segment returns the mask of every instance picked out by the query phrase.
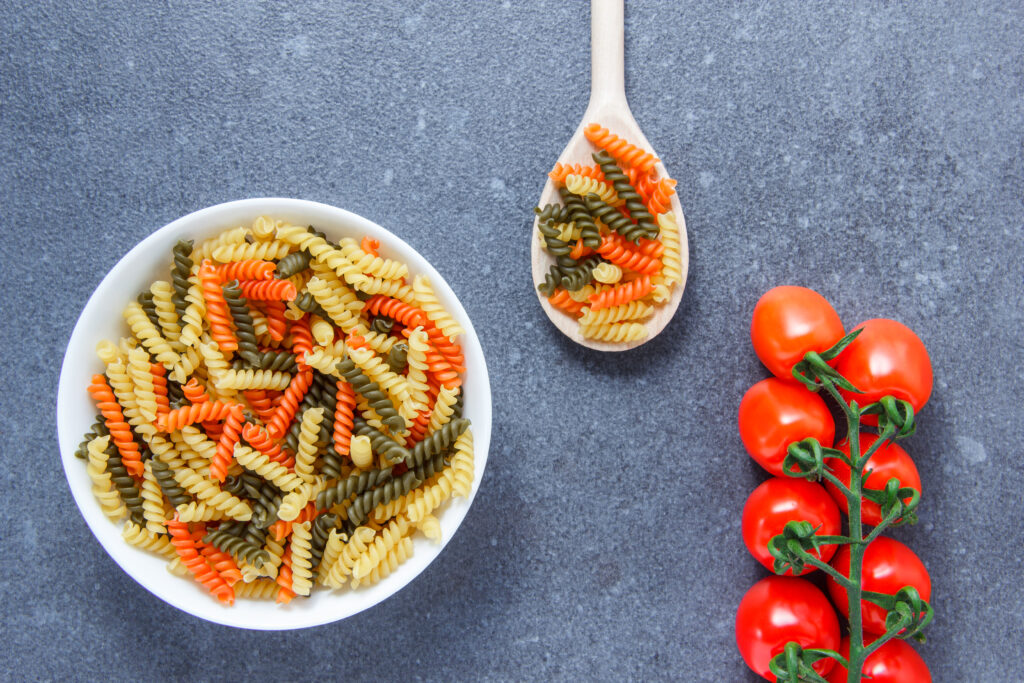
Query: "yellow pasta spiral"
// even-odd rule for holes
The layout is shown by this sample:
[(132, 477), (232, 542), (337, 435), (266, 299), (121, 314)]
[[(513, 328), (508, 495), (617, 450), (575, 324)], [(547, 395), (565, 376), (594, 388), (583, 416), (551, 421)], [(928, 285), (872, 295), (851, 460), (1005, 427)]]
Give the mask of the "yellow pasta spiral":
[(653, 311), (653, 307), (641, 301), (633, 301), (628, 303), (617, 306), (596, 311), (592, 311), (588, 308), (582, 309), (581, 324), (592, 325), (611, 323), (627, 320), (637, 320), (649, 316)]
[(413, 288), (406, 284), (400, 279), (388, 279), (376, 277), (368, 277), (365, 282), (357, 286), (360, 291), (370, 295), (379, 294), (403, 301), (409, 304), (414, 304), (415, 298)]
[(176, 511), (179, 521), (186, 522), (197, 522), (221, 520), (230, 517), (225, 511), (211, 506), (202, 502), (194, 501), (189, 503), (177, 506)]
[(613, 342), (623, 342), (644, 339), (648, 333), (646, 328), (642, 323), (628, 322), (624, 323), (616, 323), (587, 325), (581, 324), (580, 329), (584, 338)]
[(565, 187), (572, 193), (584, 198), (589, 194), (596, 194), (602, 201), (611, 206), (617, 206), (623, 203), (612, 186), (596, 179), (581, 175), (573, 174), (568, 174), (565, 180)]
[(307, 284), (307, 290), (326, 312), (334, 323), (347, 333), (351, 330), (354, 324), (359, 322), (359, 312), (352, 307), (353, 302), (358, 302), (356, 294), (346, 287), (332, 287), (330, 283), (319, 275), (315, 275)]
[(341, 550), (337, 559), (328, 571), (326, 583), (333, 588), (340, 588), (351, 573), (358, 558), (375, 537), (375, 530), (366, 526), (362, 526), (355, 529), (351, 537)]
[(465, 332), (462, 328), (439, 302), (427, 276), (419, 274), (414, 277), (413, 288), (416, 303), (420, 309), (424, 311), (429, 319), (434, 322), (444, 335), (453, 340)]
[(474, 453), (473, 436), (471, 430), (467, 428), (455, 441), (454, 448), (455, 452), (451, 460), (452, 486), (454, 495), (468, 498), (471, 492), (474, 479)]
[(88, 461), (86, 471), (93, 483), (93, 492), (100, 504), (102, 510), (107, 517), (116, 521), (124, 517), (127, 511), (117, 491), (111, 483), (111, 475), (105, 470), (108, 458), (106, 451), (110, 440), (110, 436), (102, 436), (91, 440), (87, 445)]
[(613, 284), (619, 282), (622, 278), (623, 273), (621, 268), (617, 265), (607, 262), (603, 262), (593, 269), (593, 278), (598, 282), (606, 284)]
[(144, 464), (143, 478), (140, 490), (142, 501), (143, 516), (146, 522), (146, 528), (150, 533), (160, 534), (165, 532), (165, 516), (163, 494), (153, 473), (151, 460), (147, 460)]
[(292, 491), (303, 484), (303, 480), (297, 475), (291, 472), (281, 464), (271, 461), (268, 456), (239, 443), (235, 445), (234, 455), (237, 462), (244, 467), (268, 480), (283, 491)]
[(261, 260), (279, 260), (291, 252), (292, 245), (275, 239), (274, 241), (262, 241), (250, 243), (241, 243), (219, 246), (213, 250), (213, 258), (222, 263), (254, 259)]
[(178, 484), (194, 495), (201, 502), (205, 503), (209, 507), (213, 507), (223, 511), (230, 517), (239, 521), (248, 521), (251, 517), (252, 511), (249, 505), (227, 492), (222, 490), (214, 481), (202, 476), (194, 470), (188, 467), (183, 467), (174, 471), (174, 476)]
[(427, 435), (431, 434), (439, 429), (449, 422), (454, 412), (454, 407), (458, 399), (459, 391), (458, 387), (450, 389), (443, 386), (440, 389), (433, 408), (431, 414), (426, 433)]
[(350, 285), (357, 284), (364, 282), (366, 277), (342, 252), (329, 244), (323, 239), (298, 226), (280, 226), (277, 231), (277, 238), (309, 252), (316, 260), (332, 269)]
[(238, 369), (228, 368), (215, 381), (215, 385), (218, 390), (230, 389), (235, 390), (263, 389), (282, 390), (287, 388), (291, 380), (291, 375), (283, 372), (266, 370)]
[(290, 546), (290, 550), (292, 574), (292, 591), (297, 595), (309, 596), (312, 586), (311, 522), (306, 522), (293, 525)]
[(411, 522), (416, 523), (443, 503), (452, 495), (454, 479), (451, 467), (442, 472), (433, 486), (423, 486), (413, 491), (413, 496), (408, 502), (405, 513)]
[(132, 332), (142, 343), (145, 348), (155, 357), (157, 361), (169, 366), (177, 362), (179, 358), (170, 345), (161, 335), (159, 331), (146, 315), (140, 305), (133, 300), (126, 307), (124, 311), (124, 317)]
[(409, 273), (408, 266), (404, 263), (371, 255), (363, 251), (355, 240), (351, 238), (345, 238), (340, 241), (339, 246), (342, 253), (349, 261), (353, 263), (359, 272), (376, 277), (387, 279), (398, 279), (406, 277)]
[(244, 243), (247, 231), (244, 227), (239, 226), (233, 229), (225, 231), (219, 235), (204, 241), (199, 245), (193, 249), (190, 257), (195, 264), (201, 263), (203, 259), (211, 258), (216, 249), (223, 246), (240, 244)]
[(670, 211), (659, 215), (658, 220), (661, 241), (664, 245), (664, 251), (662, 255), (662, 274), (665, 279), (665, 284), (670, 287), (675, 284), (682, 284), (680, 231), (674, 213)]
[(122, 530), (122, 538), (128, 543), (141, 549), (155, 552), (169, 559), (177, 558), (177, 554), (167, 535), (158, 535), (150, 532), (145, 528), (131, 521), (127, 521)]
[(387, 554), (367, 575), (360, 578), (352, 578), (351, 587), (355, 589), (362, 585), (374, 585), (394, 572), (397, 567), (413, 555), (413, 546), (411, 540), (407, 537), (401, 539)]

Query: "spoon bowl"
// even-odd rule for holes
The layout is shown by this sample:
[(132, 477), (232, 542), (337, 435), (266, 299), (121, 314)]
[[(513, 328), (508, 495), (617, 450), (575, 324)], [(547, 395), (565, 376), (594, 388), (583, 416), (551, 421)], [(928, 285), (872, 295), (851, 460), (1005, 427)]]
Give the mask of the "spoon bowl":
[[(634, 119), (625, 96), (624, 79), (624, 0), (592, 0), (591, 9), (592, 39), (592, 82), (590, 102), (580, 124), (559, 157), (558, 162), (564, 164), (592, 164), (593, 144), (585, 137), (584, 130), (587, 124), (594, 122), (656, 156), (656, 152)], [(644, 339), (628, 342), (610, 342), (584, 338), (578, 322), (552, 306), (544, 295), (537, 291), (538, 299), (547, 316), (561, 332), (580, 345), (601, 351), (624, 351), (643, 344), (657, 336), (672, 318), (680, 303), (685, 286), (688, 268), (688, 243), (684, 217), (678, 196), (675, 192), (671, 197), (671, 208), (677, 220), (680, 244), (681, 283), (673, 289), (668, 301), (656, 306), (652, 316), (643, 323), (649, 333)], [(535, 219), (531, 233), (531, 255), (533, 283), (541, 282), (555, 259), (543, 249), (538, 230), (539, 219)], [(558, 189), (549, 177), (540, 196), (539, 206), (560, 202)], [(660, 177), (670, 177), (660, 160), (654, 167)]]

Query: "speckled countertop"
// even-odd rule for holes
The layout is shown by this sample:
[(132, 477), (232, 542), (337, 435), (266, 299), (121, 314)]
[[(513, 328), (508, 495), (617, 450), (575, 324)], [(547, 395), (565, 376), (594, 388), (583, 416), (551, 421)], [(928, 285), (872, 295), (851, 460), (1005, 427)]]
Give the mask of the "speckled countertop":
[[(743, 591), (763, 574), (739, 540), (739, 513), (746, 495), (765, 476), (744, 453), (735, 428), (735, 410), (744, 389), (764, 375), (746, 340), (750, 311), (763, 290), (784, 282), (814, 287), (831, 299), (847, 325), (874, 316), (896, 317), (914, 328), (930, 348), (936, 375), (935, 393), (907, 447), (920, 465), (924, 491), (920, 525), (894, 532), (922, 557), (933, 577), (936, 618), (920, 651), (940, 682), (1024, 680), (1021, 502), (1024, 430), (1020, 402), (1024, 206), (1022, 10), (1012, 3), (722, 3), (630, 2), (627, 8), (627, 91), (637, 119), (678, 181), (690, 236), (691, 271), (682, 307), (661, 337), (629, 355), (601, 355), (573, 346), (544, 318), (529, 281), (528, 230), (532, 201), (586, 106), (589, 16), (583, 2), (191, 3), (113, 0), (91, 10), (82, 3), (34, 2), (0, 7), (0, 204), (3, 208), (2, 440), (4, 460), (1, 508), (4, 678), (11, 680), (308, 678), (430, 680), (753, 680), (734, 648), (733, 615)], [(482, 338), (494, 386), (494, 438), (482, 489), (459, 534), (430, 568), (392, 599), (344, 622), (304, 631), (267, 635), (210, 625), (167, 606), (124, 575), (95, 541), (72, 502), (58, 459), (53, 408), (60, 359), (76, 317), (103, 274), (138, 240), (178, 216), (220, 201), (262, 195), (295, 196), (345, 207), (390, 228), (430, 259), (460, 295)]]

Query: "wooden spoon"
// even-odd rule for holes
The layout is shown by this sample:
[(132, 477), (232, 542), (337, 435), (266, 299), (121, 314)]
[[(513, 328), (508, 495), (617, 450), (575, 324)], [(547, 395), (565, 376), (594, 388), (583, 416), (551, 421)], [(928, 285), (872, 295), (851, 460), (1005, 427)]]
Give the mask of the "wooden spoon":
[[(625, 95), (624, 80), (624, 0), (591, 0), (591, 15), (592, 82), (590, 100), (582, 121), (558, 159), (561, 164), (593, 164), (592, 153), (596, 148), (584, 137), (584, 126), (594, 121), (625, 139), (657, 156), (633, 117)], [(583, 338), (577, 319), (554, 308), (543, 295), (537, 292), (541, 305), (556, 327), (575, 342), (592, 349), (607, 351), (621, 351), (636, 347), (652, 339), (662, 331), (678, 308), (686, 281), (688, 266), (688, 244), (685, 222), (677, 194), (672, 194), (671, 203), (679, 228), (682, 283), (674, 287), (669, 301), (656, 305), (653, 315), (644, 322), (649, 335), (640, 341), (617, 343)], [(541, 246), (536, 219), (531, 234), (532, 275), (535, 284), (542, 282), (554, 260)], [(562, 202), (554, 183), (549, 178), (539, 199), (539, 206)], [(660, 161), (655, 167), (659, 177), (669, 177), (665, 167)]]

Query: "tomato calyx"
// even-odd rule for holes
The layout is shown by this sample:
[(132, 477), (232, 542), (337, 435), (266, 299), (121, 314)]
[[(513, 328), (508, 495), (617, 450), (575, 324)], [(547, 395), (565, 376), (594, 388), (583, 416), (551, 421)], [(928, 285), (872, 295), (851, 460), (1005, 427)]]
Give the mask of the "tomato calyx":
[[(862, 488), (862, 497), (879, 504), (884, 526), (894, 527), (906, 524), (916, 524), (917, 520), (916, 509), (920, 501), (920, 491), (914, 488), (901, 486), (898, 478), (890, 478), (882, 490)], [(908, 496), (911, 500), (905, 500)]]
[(797, 643), (792, 641), (787, 643), (783, 651), (771, 659), (769, 669), (778, 681), (796, 682), (805, 681), (826, 681), (813, 668), (813, 664), (823, 659), (832, 659), (848, 667), (848, 661), (838, 651), (818, 648), (803, 648)]
[(792, 370), (793, 377), (812, 392), (817, 392), (825, 387), (824, 379), (828, 379), (837, 387), (855, 393), (863, 393), (829, 365), (828, 362), (836, 359), (846, 347), (858, 337), (862, 330), (858, 329), (845, 336), (829, 349), (820, 353), (811, 351), (804, 355), (804, 359), (795, 365)]
[(842, 451), (832, 448), (823, 447), (817, 439), (811, 437), (792, 443), (787, 447), (787, 453), (783, 462), (783, 468), (789, 475), (819, 481), (826, 477), (825, 473), (829, 471), (825, 464), (825, 458), (839, 458), (848, 461), (845, 455)]
[(912, 638), (921, 643), (927, 642), (923, 630), (932, 620), (934, 612), (929, 602), (922, 599), (917, 589), (912, 586), (905, 586), (893, 595), (869, 591), (862, 591), (862, 598), (879, 606), (887, 611), (885, 622), (886, 634), (878, 638), (873, 647), (869, 648), (868, 652), (876, 649), (893, 637), (904, 639)]
[(910, 402), (890, 396), (884, 396), (877, 403), (870, 404), (861, 410), (861, 415), (873, 415), (877, 416), (879, 431), (885, 433), (891, 429), (894, 434), (893, 438), (903, 438), (911, 436), (916, 432), (915, 411), (913, 406)]
[(791, 521), (786, 523), (781, 534), (772, 537), (768, 543), (769, 554), (775, 559), (773, 569), (775, 573), (781, 575), (791, 568), (793, 576), (798, 576), (804, 573), (805, 567), (809, 564), (815, 567), (827, 570), (828, 565), (815, 557), (819, 554), (819, 547), (835, 543), (848, 541), (847, 537), (839, 536), (817, 535), (823, 525), (815, 526), (806, 521)]

